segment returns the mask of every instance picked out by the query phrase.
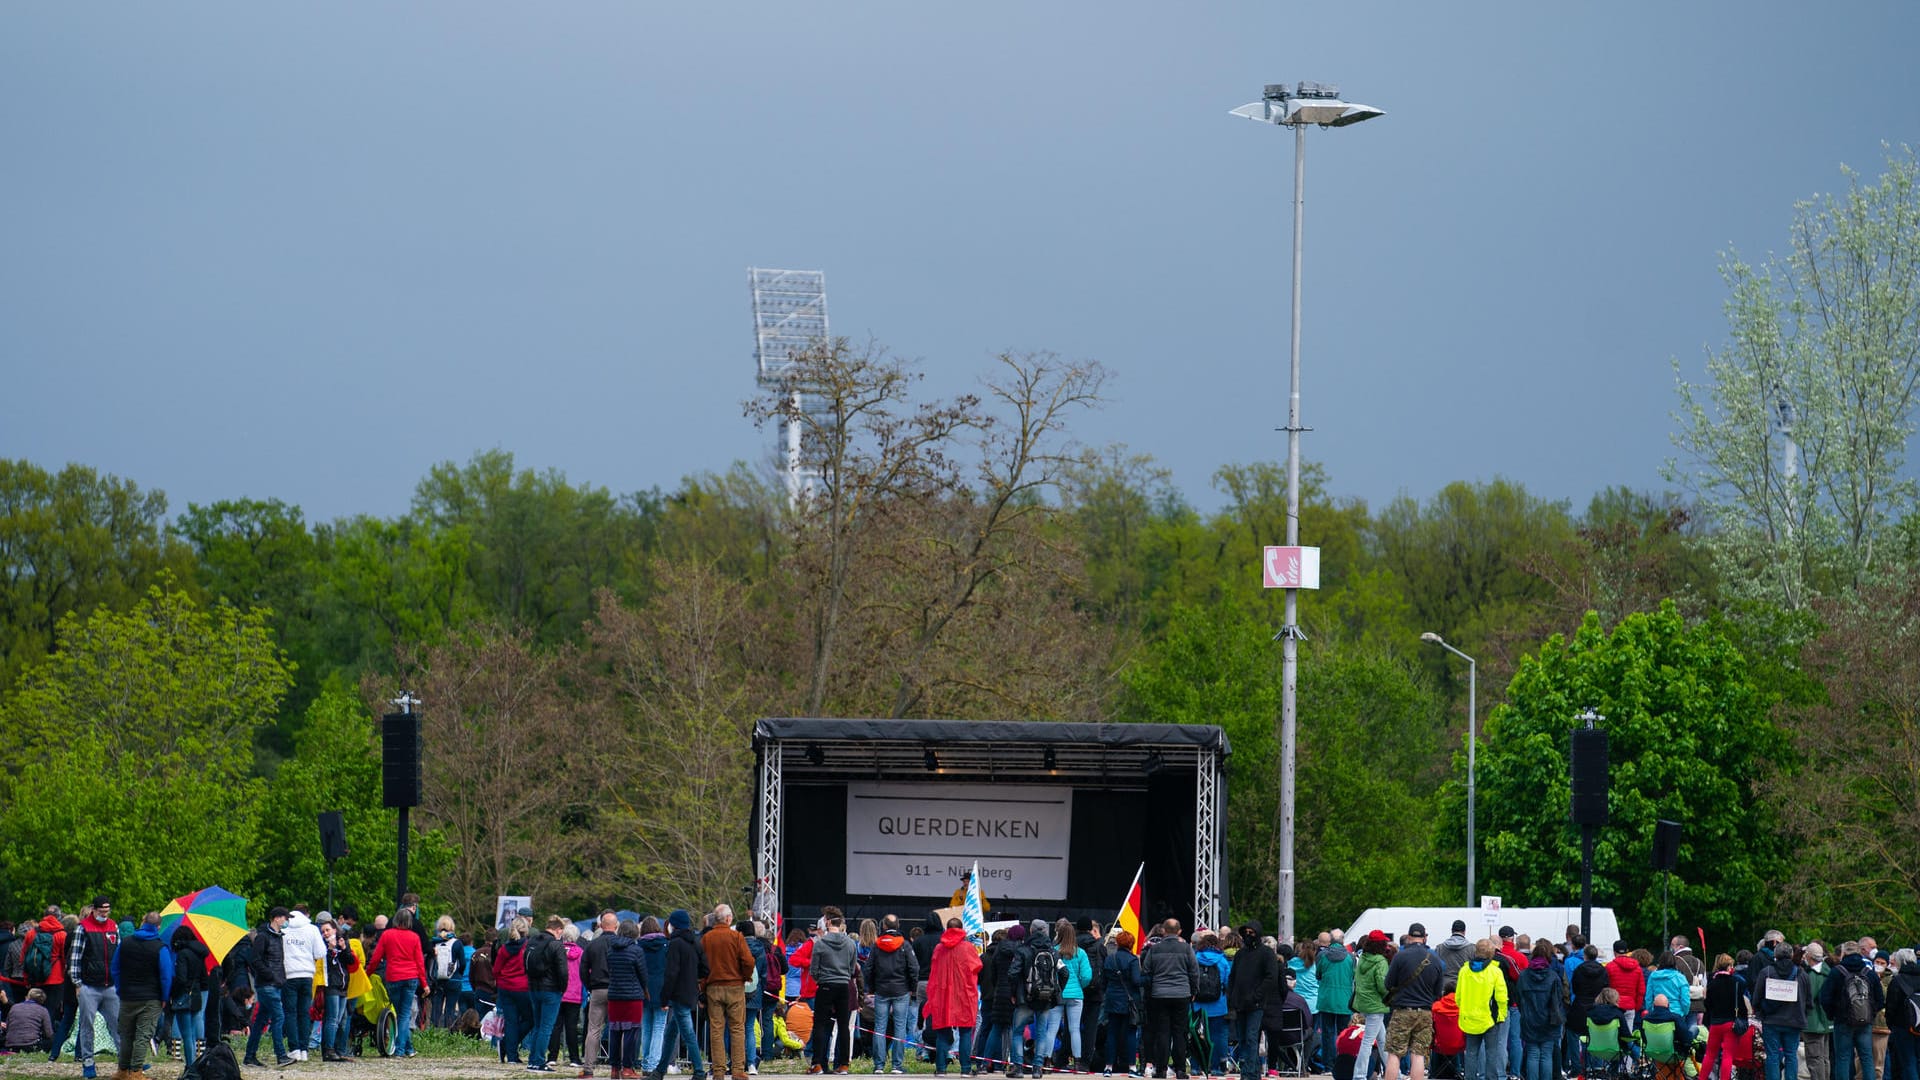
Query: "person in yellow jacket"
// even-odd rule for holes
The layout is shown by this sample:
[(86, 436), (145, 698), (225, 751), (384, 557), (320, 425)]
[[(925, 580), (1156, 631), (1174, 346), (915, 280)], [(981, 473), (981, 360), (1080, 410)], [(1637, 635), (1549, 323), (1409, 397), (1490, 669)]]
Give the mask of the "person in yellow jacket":
[(1509, 1000), (1505, 976), (1491, 940), (1481, 938), (1464, 968), (1459, 972), (1456, 993), (1461, 1031), (1466, 1038), (1460, 1080), (1505, 1080), (1499, 1059), (1503, 1056)]

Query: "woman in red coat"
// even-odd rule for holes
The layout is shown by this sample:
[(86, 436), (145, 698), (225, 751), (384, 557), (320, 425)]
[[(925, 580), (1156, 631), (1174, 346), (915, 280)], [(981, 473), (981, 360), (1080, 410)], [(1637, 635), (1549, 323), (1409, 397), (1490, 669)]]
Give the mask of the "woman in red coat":
[(945, 1075), (949, 1053), (958, 1043), (962, 1075), (970, 1075), (973, 1071), (969, 1048), (978, 1010), (978, 977), (982, 964), (978, 951), (966, 936), (958, 919), (948, 919), (946, 930), (932, 955), (928, 984), (928, 1021), (935, 1038), (934, 1064), (936, 1077)]
[(416, 994), (430, 994), (425, 963), (419, 936), (414, 929), (414, 912), (408, 909), (401, 909), (390, 927), (382, 933), (366, 965), (370, 971), (380, 971), (389, 997), (397, 1013), (395, 1055), (406, 1057), (416, 1056), (412, 1046), (413, 1018)]

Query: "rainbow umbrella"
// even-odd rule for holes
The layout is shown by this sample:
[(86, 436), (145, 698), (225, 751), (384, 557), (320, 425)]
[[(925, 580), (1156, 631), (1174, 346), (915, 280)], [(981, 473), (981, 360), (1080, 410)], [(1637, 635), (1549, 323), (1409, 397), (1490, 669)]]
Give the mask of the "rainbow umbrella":
[(175, 929), (184, 921), (210, 952), (209, 971), (214, 964), (223, 961), (232, 948), (247, 932), (246, 915), (247, 900), (216, 886), (202, 889), (173, 900), (163, 909), (160, 930), (161, 941), (170, 941)]

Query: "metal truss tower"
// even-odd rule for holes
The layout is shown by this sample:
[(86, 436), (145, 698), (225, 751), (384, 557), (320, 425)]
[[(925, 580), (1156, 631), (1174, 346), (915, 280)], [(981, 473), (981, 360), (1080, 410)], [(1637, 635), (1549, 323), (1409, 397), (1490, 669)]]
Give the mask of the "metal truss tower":
[[(755, 326), (757, 378), (761, 386), (784, 387), (797, 356), (828, 341), (829, 331), (823, 271), (748, 268)], [(781, 431), (786, 461), (786, 479), (790, 505), (797, 505), (802, 494), (811, 490), (818, 476), (803, 464), (801, 449), (803, 422), (799, 415), (810, 411), (809, 404), (797, 388), (788, 387), (793, 414), (783, 421)]]

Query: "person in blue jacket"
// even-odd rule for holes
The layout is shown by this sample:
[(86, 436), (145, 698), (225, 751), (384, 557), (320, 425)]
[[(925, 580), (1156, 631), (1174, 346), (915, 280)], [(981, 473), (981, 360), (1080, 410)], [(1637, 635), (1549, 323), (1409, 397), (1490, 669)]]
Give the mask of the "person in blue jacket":
[(1228, 1047), (1228, 1003), (1226, 989), (1230, 981), (1231, 967), (1229, 959), (1224, 955), (1219, 938), (1215, 933), (1210, 932), (1199, 935), (1195, 943), (1197, 964), (1203, 967), (1212, 967), (1218, 974), (1219, 993), (1209, 1001), (1201, 1001), (1196, 994), (1194, 1008), (1206, 1018), (1210, 1052), (1209, 1059), (1200, 1071), (1216, 1076), (1222, 1074)]

